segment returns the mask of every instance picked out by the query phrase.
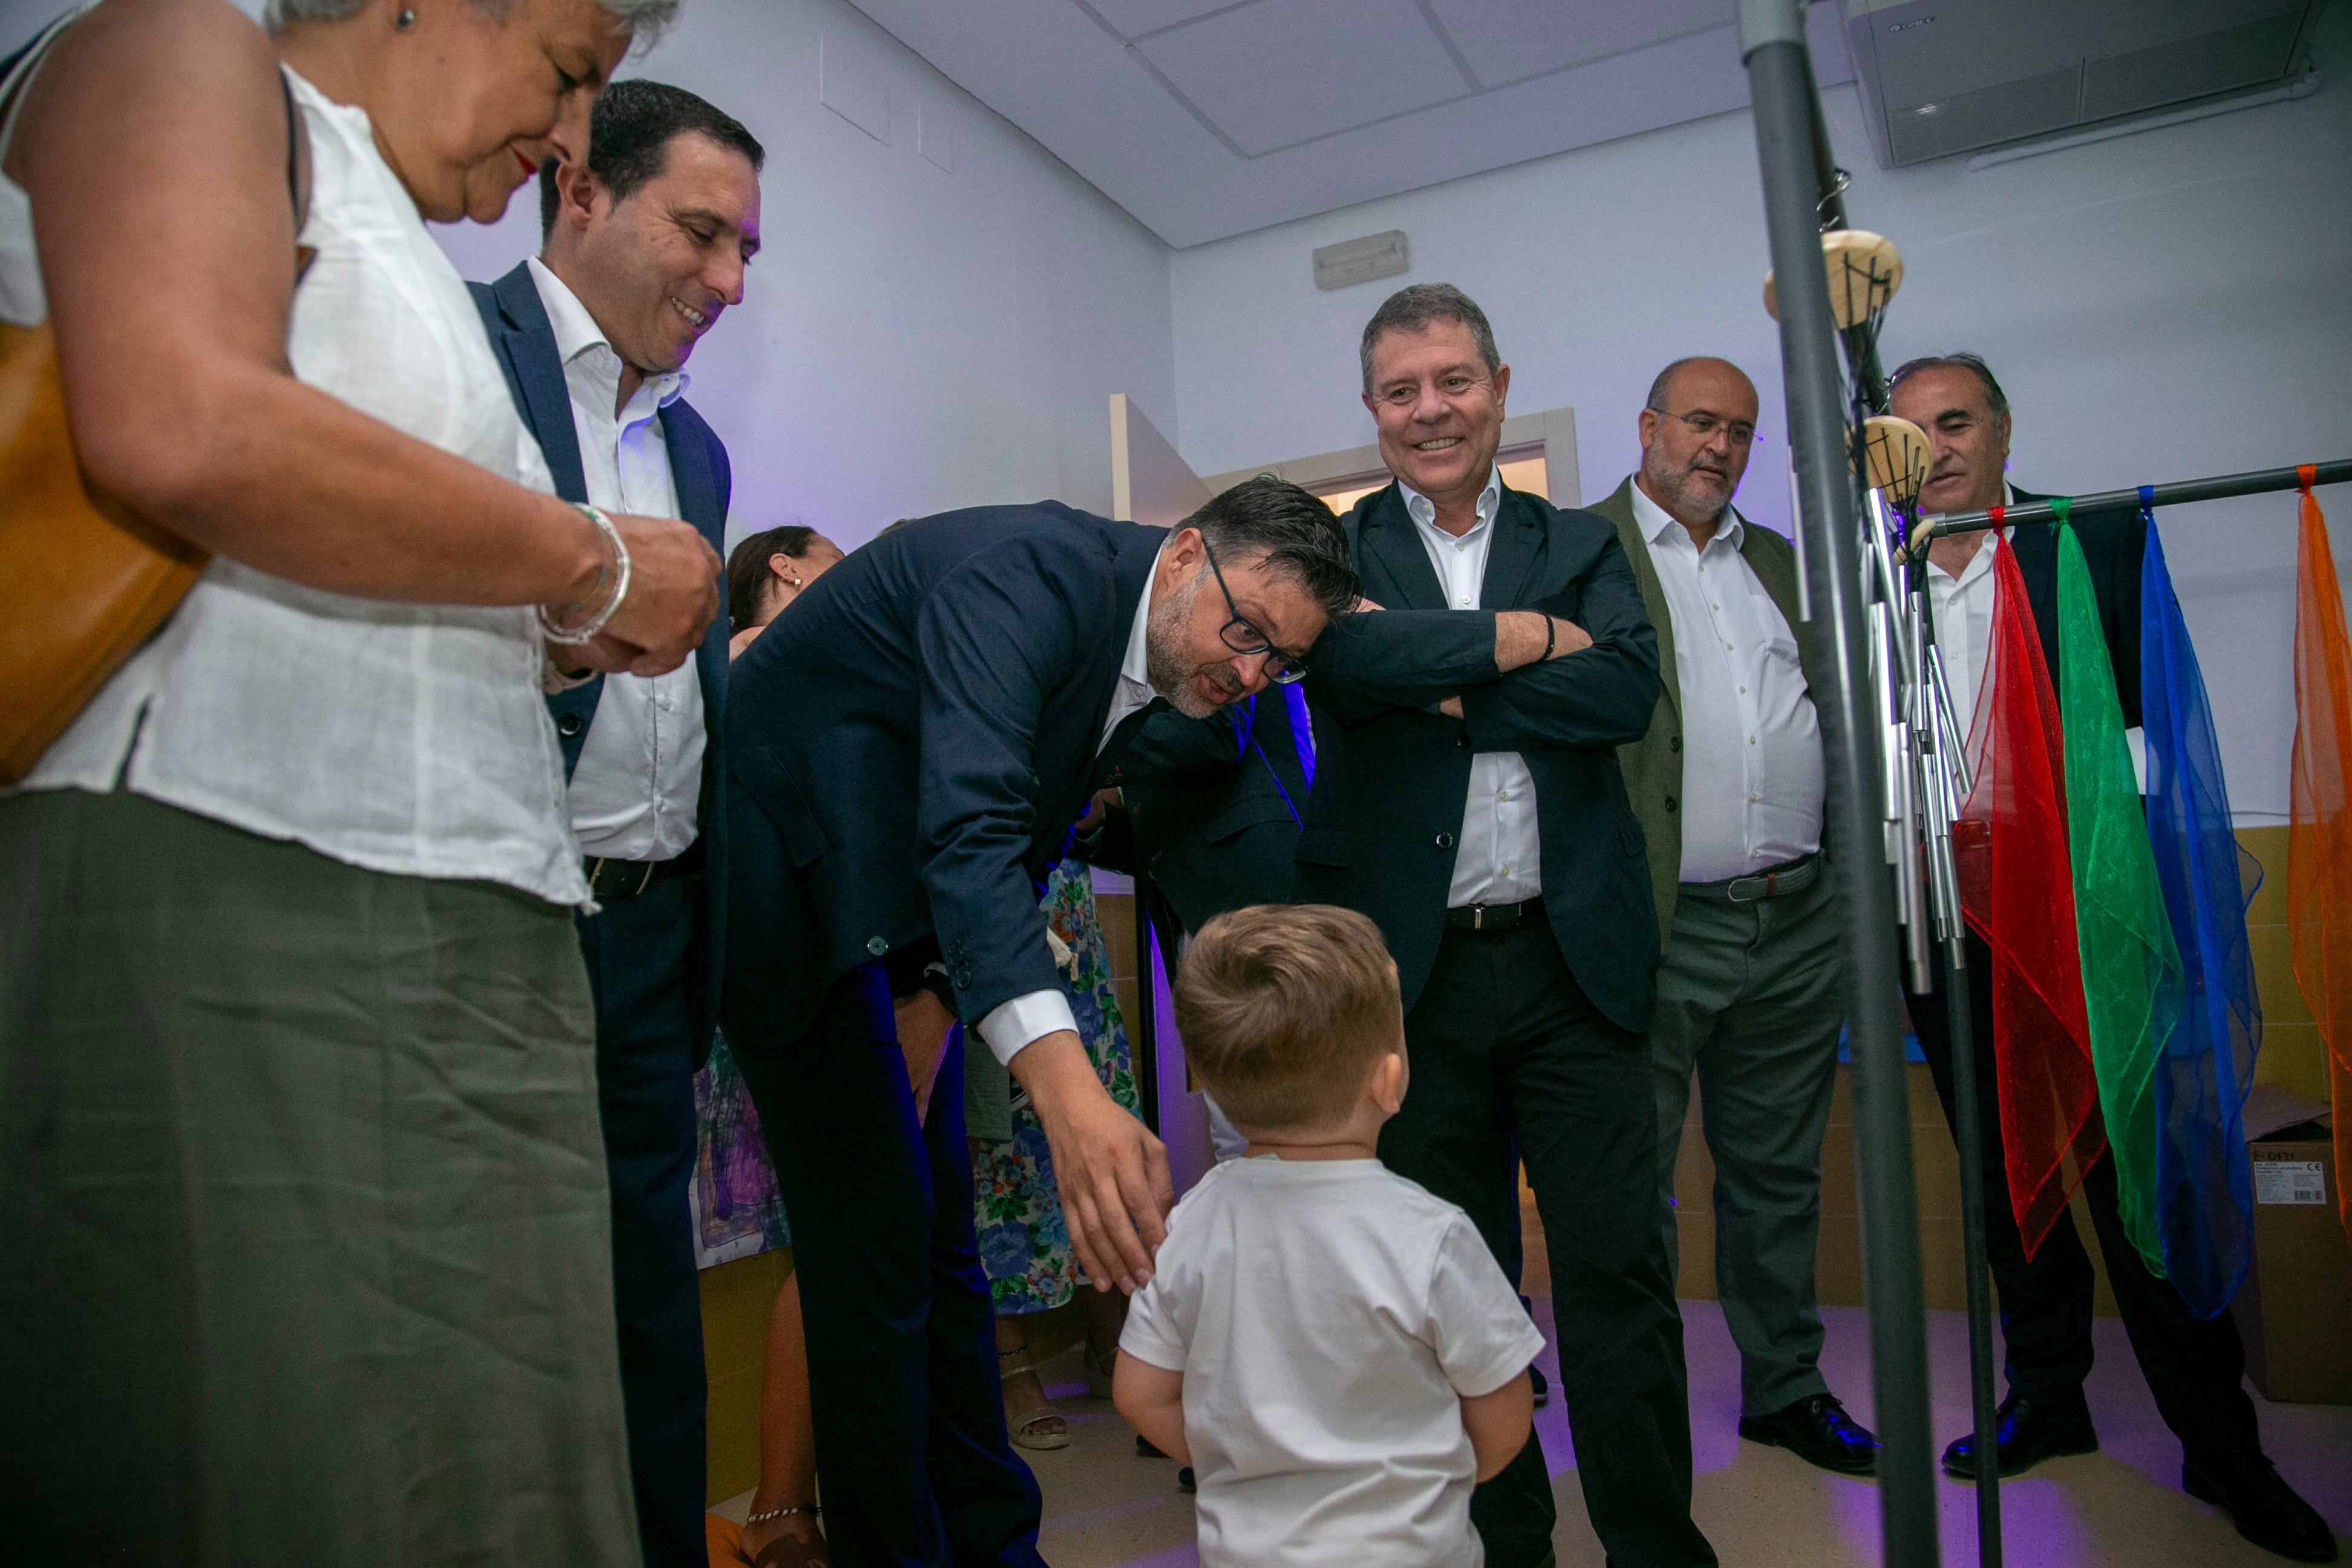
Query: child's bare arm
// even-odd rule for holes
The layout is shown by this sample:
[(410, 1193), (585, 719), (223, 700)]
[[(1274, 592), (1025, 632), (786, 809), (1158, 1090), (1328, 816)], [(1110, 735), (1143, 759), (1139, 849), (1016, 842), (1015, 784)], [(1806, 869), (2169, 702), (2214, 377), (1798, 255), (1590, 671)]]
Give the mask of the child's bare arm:
[(1531, 1383), (1523, 1372), (1497, 1389), (1484, 1395), (1460, 1398), (1463, 1424), (1472, 1444), (1477, 1466), (1476, 1479), (1482, 1483), (1500, 1473), (1517, 1455), (1530, 1435), (1533, 1405)]
[(1183, 1466), (1192, 1463), (1185, 1441), (1182, 1401), (1183, 1373), (1154, 1366), (1122, 1351), (1118, 1355), (1113, 1382), (1113, 1396), (1116, 1408), (1143, 1438)]

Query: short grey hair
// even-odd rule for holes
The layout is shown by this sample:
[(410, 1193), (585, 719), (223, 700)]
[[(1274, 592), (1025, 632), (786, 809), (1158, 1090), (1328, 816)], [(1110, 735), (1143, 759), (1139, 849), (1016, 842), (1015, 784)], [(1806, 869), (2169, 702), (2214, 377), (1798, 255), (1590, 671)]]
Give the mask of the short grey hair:
[(1957, 352), (1952, 353), (1917, 357), (1903, 363), (1887, 378), (1890, 392), (1912, 375), (1922, 371), (1943, 369), (1963, 370), (1972, 374), (1979, 381), (1986, 395), (1990, 410), (1997, 416), (2007, 416), (2010, 411), (2008, 400), (1987, 362), (1980, 356), (1971, 353)]
[[(636, 47), (647, 47), (658, 39), (675, 21), (681, 0), (598, 0), (598, 4), (628, 30)], [(332, 23), (349, 20), (365, 9), (372, 0), (268, 0), (263, 16), (263, 26), (273, 34), (293, 23)], [(478, 9), (495, 15), (509, 10), (516, 0), (471, 0)]]
[(1433, 321), (1456, 321), (1470, 331), (1476, 351), (1491, 374), (1502, 366), (1489, 321), (1479, 307), (1459, 289), (1445, 283), (1414, 284), (1395, 292), (1378, 309), (1364, 329), (1359, 351), (1364, 392), (1372, 392), (1373, 348), (1380, 335), (1388, 331), (1423, 331)]

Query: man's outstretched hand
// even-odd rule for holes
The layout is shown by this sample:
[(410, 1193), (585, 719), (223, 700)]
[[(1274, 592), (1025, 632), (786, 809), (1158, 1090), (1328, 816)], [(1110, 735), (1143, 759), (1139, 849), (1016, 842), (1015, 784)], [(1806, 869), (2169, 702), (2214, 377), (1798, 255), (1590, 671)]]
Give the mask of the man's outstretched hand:
[(1098, 1290), (1108, 1290), (1114, 1280), (1130, 1295), (1151, 1278), (1153, 1257), (1166, 1235), (1165, 1217), (1174, 1204), (1172, 1184), (1164, 1146), (1140, 1121), (1116, 1103), (1103, 1088), (1076, 1034), (1066, 1030), (1045, 1035), (1013, 1055), (1010, 1069), (1035, 1107), (1049, 1142), (1056, 1185), (1077, 1263)]

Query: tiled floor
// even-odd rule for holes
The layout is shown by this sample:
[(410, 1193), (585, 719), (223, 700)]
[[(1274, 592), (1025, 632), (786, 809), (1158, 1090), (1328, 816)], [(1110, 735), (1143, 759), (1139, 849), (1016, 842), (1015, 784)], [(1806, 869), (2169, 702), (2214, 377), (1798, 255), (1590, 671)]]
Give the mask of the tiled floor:
[[(2095, 1568), (2103, 1564), (2209, 1568), (2280, 1563), (2238, 1538), (2224, 1518), (2179, 1491), (2178, 1447), (2159, 1420), (2116, 1319), (2095, 1320), (2097, 1359), (2088, 1391), (2104, 1447), (2099, 1454), (2048, 1462), (2003, 1488), (2005, 1558), (2011, 1568)], [(1875, 1485), (1818, 1472), (1786, 1452), (1737, 1440), (1738, 1360), (1715, 1302), (1683, 1301), (1692, 1392), (1697, 1518), (1727, 1564), (1827, 1568), (1880, 1561)], [(1075, 1352), (1046, 1372), (1074, 1436), (1069, 1449), (1027, 1455), (1045, 1496), (1041, 1552), (1055, 1568), (1191, 1568), (1195, 1563), (1192, 1500), (1175, 1490), (1172, 1463), (1136, 1458), (1129, 1431), (1106, 1403), (1085, 1399)], [(2352, 1407), (2270, 1405), (2257, 1398), (2266, 1447), (2284, 1475), (2344, 1534), (2352, 1536)], [(1557, 1398), (1537, 1415), (1560, 1508), (1557, 1543), (1561, 1568), (1599, 1568), (1603, 1556), (1586, 1522), (1563, 1407)], [(1958, 1434), (1969, 1419), (1965, 1322), (1958, 1314), (1932, 1313), (1928, 1330), (1938, 1440)], [(1829, 1309), (1825, 1374), (1858, 1418), (1870, 1419), (1865, 1317), (1858, 1310)], [(1974, 1498), (1969, 1487), (1938, 1479), (1944, 1562), (1957, 1565), (1975, 1563)], [(719, 1510), (740, 1518), (743, 1498)]]

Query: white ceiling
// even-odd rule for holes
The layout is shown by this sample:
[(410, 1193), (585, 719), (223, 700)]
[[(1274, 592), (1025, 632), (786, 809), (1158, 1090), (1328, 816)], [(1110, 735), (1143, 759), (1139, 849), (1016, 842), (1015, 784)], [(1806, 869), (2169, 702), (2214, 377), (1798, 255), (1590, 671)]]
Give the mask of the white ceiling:
[[(1744, 107), (1748, 98), (1729, 0), (852, 0), (863, 13), (1051, 151), (1171, 245), (1182, 247), (1544, 155)], [(1825, 85), (1853, 77), (1835, 0), (1814, 0), (1808, 18), (1817, 72)]]

